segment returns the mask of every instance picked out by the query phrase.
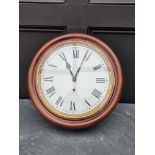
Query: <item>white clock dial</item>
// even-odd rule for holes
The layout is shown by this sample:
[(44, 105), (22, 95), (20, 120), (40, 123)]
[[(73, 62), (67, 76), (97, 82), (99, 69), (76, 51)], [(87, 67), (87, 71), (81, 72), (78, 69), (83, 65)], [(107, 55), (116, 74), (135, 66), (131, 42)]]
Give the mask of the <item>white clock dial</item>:
[(107, 56), (97, 47), (94, 48), (90, 43), (77, 41), (72, 41), (70, 42), (66, 42), (55, 47), (56, 48), (49, 49), (46, 55), (42, 59), (40, 64), (41, 64), (38, 68), (38, 74), (37, 79), (38, 83), (37, 86), (39, 85), (38, 91), (39, 95), (44, 101), (45, 105), (48, 109), (53, 111), (59, 115), (63, 117), (67, 117), (76, 118), (86, 117), (93, 114), (99, 110), (104, 106), (105, 106), (109, 99), (110, 94), (111, 94), (113, 89), (114, 83), (111, 81), (114, 77), (112, 70), (112, 66), (109, 61)]

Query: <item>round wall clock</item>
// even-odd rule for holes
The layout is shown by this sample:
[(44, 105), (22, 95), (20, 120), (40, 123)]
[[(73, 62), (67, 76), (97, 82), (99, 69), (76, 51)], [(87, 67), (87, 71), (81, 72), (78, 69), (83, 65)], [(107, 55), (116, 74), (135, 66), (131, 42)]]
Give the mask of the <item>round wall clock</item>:
[(97, 123), (106, 117), (115, 107), (119, 101), (122, 89), (123, 78), (120, 64), (117, 58), (111, 48), (103, 42), (91, 36), (77, 33), (74, 33), (61, 36), (51, 40), (44, 45), (37, 53), (34, 57), (29, 69), (28, 76), (28, 87), (31, 100), (34, 105), (39, 112), (47, 119), (51, 122), (64, 127), (77, 129), (80, 128), (85, 128), (93, 125)]

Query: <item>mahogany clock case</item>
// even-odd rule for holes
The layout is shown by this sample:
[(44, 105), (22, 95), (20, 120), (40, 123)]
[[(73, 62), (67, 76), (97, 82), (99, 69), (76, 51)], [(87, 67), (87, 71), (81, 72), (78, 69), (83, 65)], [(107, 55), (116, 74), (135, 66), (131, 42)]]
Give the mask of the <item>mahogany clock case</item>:
[[(103, 42), (96, 38), (89, 35), (87, 35), (79, 33), (70, 33), (72, 34), (63, 35), (51, 40), (41, 47), (37, 53), (34, 57), (30, 66), (28, 74), (28, 91), (33, 104), (36, 108), (47, 120), (63, 127), (75, 129), (84, 128), (94, 125), (103, 119), (109, 114), (110, 114), (118, 103), (120, 99), (122, 91), (123, 81), (123, 76), (121, 67), (120, 63), (118, 59), (110, 47)], [(47, 109), (44, 107), (39, 98), (36, 91), (35, 86), (35, 72), (38, 61), (44, 53), (49, 47), (54, 46), (56, 43), (67, 40), (69, 39), (80, 39), (88, 41), (93, 43), (104, 49), (108, 57), (109, 57), (114, 70), (115, 78), (115, 86), (112, 97), (111, 98), (108, 104), (100, 112), (93, 116), (92, 117), (81, 120), (74, 120), (64, 119), (57, 116), (52, 113)]]

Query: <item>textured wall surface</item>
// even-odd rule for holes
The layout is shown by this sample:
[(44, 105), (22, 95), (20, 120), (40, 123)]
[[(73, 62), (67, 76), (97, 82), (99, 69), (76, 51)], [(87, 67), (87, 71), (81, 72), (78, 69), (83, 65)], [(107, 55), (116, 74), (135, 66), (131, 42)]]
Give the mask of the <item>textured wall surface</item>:
[(36, 110), (33, 106), (30, 100), (20, 100), (20, 155), (134, 155), (135, 150), (134, 135), (134, 130), (135, 125), (134, 118), (135, 111), (134, 104), (119, 104), (110, 116), (95, 126), (87, 129), (79, 130), (73, 130), (65, 129), (56, 126), (46, 121)]

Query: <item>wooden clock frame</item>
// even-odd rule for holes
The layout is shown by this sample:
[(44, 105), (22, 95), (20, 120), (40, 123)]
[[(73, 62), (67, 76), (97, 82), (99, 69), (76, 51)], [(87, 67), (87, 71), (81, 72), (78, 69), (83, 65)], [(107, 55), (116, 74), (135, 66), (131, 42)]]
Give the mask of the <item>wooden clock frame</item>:
[[(41, 47), (36, 54), (33, 59), (28, 72), (28, 91), (33, 104), (34, 104), (35, 108), (49, 121), (55, 124), (62, 126), (62, 127), (75, 129), (86, 128), (90, 126), (94, 125), (99, 122), (103, 119), (109, 114), (111, 113), (118, 103), (120, 99), (122, 91), (123, 81), (123, 75), (122, 71), (121, 66), (118, 59), (110, 47), (103, 42), (96, 38), (89, 35), (78, 33), (73, 33), (69, 34), (63, 35), (51, 40)], [(107, 55), (112, 65), (114, 71), (115, 81), (115, 87), (111, 98), (106, 106), (95, 115), (89, 118), (87, 118), (80, 120), (71, 120), (59, 117), (49, 111), (41, 102), (37, 93), (35, 86), (35, 76), (36, 66), (39, 60), (47, 49), (62, 41), (68, 40), (69, 39), (80, 39), (91, 42), (97, 45), (106, 52)]]

